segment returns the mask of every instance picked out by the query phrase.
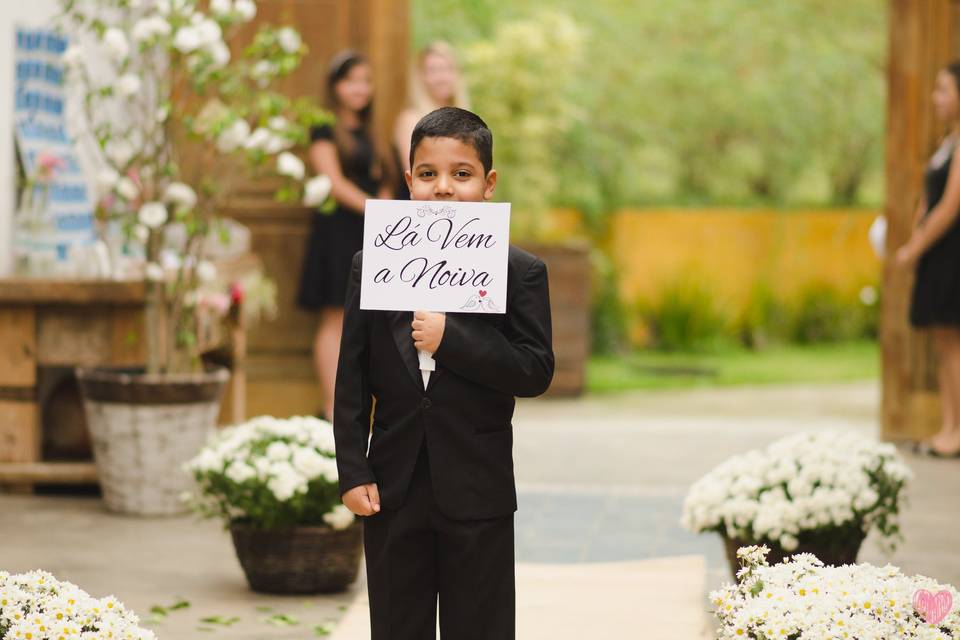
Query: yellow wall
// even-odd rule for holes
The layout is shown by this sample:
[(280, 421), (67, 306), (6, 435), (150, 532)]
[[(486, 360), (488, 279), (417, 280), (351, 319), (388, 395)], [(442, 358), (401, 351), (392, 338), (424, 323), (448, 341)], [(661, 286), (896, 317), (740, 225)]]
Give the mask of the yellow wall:
[(793, 211), (711, 209), (707, 210), (629, 210), (618, 213), (613, 220), (608, 246), (620, 277), (620, 288), (624, 301), (656, 300), (658, 292), (683, 277), (694, 276), (715, 288), (720, 299), (738, 307), (746, 303), (756, 284), (766, 282), (784, 300), (790, 300), (811, 283), (825, 283), (854, 296), (864, 285), (877, 283), (882, 265), (867, 241), (868, 229), (878, 212), (867, 210), (827, 210)]

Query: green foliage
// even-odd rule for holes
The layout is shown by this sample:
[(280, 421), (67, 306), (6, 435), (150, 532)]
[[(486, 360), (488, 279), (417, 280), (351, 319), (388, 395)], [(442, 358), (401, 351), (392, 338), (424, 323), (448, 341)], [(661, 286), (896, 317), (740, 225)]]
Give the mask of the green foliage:
[[(670, 3), (624, 0), (557, 0), (548, 6), (568, 16), (584, 34), (583, 71), (577, 71), (563, 50), (548, 69), (528, 57), (508, 54), (472, 61), (466, 68), (473, 93), (473, 107), (494, 126), (496, 161), (503, 173), (506, 199), (553, 183), (557, 188), (546, 195), (551, 204), (571, 205), (585, 212), (600, 230), (604, 214), (623, 206), (655, 203), (798, 204), (876, 203), (881, 196), (876, 188), (881, 170), (887, 13), (882, 0), (759, 2), (751, 0), (676, 0)], [(539, 12), (543, 0), (415, 0), (413, 6), (414, 44), (419, 47), (434, 39), (446, 39), (468, 55), (473, 47), (518, 47), (503, 34), (525, 33), (518, 43), (533, 47), (552, 13)], [(548, 82), (552, 96), (562, 96), (575, 120), (537, 151), (524, 148), (533, 142), (516, 133), (518, 122), (506, 122), (499, 114), (506, 111), (522, 120), (540, 114), (541, 104), (532, 100), (506, 107), (522, 79), (535, 87)], [(518, 159), (549, 157), (546, 168), (519, 166)], [(532, 68), (547, 75), (530, 78)], [(547, 115), (560, 107), (549, 103)]]
[(729, 341), (730, 320), (717, 303), (713, 294), (702, 282), (693, 278), (683, 278), (664, 289), (659, 299), (653, 303), (646, 302), (639, 305), (641, 315), (647, 322), (653, 337), (653, 343), (659, 348), (670, 351), (691, 351), (713, 348)]
[(560, 150), (560, 143), (579, 114), (573, 93), (574, 79), (579, 76), (583, 49), (583, 35), (576, 23), (562, 13), (543, 10), (530, 19), (500, 24), (490, 40), (480, 40), (464, 48), (468, 84), (477, 103), (483, 105), (482, 116), (495, 133), (496, 164), (502, 176), (498, 187), (499, 197), (513, 203), (512, 227), (522, 235), (537, 238), (541, 232), (544, 214), (559, 186), (555, 160)]
[(866, 305), (858, 300), (851, 300), (829, 285), (815, 284), (809, 286), (801, 295), (791, 311), (791, 340), (803, 344), (832, 341), (839, 341), (876, 336), (878, 306), (874, 305)]

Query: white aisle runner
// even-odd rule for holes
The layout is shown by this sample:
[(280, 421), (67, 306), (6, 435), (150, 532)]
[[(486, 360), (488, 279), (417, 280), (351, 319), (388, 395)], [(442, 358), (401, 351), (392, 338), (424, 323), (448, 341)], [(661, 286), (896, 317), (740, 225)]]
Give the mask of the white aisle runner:
[[(517, 640), (582, 640), (586, 638), (609, 640), (701, 640), (708, 636), (709, 622), (706, 612), (705, 579), (705, 559), (698, 555), (627, 562), (588, 564), (517, 564)], [(349, 609), (333, 634), (331, 640), (370, 640), (367, 596), (364, 591)]]

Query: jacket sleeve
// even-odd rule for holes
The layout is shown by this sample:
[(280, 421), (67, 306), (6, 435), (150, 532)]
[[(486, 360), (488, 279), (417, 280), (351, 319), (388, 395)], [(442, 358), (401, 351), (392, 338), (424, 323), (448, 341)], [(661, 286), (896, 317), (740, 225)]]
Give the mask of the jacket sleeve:
[(341, 495), (350, 489), (363, 484), (375, 483), (376, 479), (367, 460), (367, 449), (372, 407), (372, 397), (369, 385), (369, 312), (360, 311), (361, 255), (359, 251), (354, 257), (346, 295), (344, 318), (335, 387), (334, 418), (334, 431), (340, 491)]
[(505, 325), (502, 331), (483, 319), (471, 314), (447, 315), (443, 337), (433, 357), (446, 368), (477, 383), (514, 396), (531, 397), (539, 395), (546, 391), (553, 377), (554, 361), (548, 282), (546, 267), (542, 261), (536, 260), (521, 278), (508, 305)]

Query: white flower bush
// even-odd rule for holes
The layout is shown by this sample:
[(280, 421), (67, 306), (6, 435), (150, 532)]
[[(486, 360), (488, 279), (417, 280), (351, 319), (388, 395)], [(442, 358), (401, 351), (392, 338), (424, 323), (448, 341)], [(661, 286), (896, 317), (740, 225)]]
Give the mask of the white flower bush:
[(314, 417), (303, 416), (281, 419), (262, 415), (240, 425), (227, 428), (215, 435), (208, 444), (186, 467), (197, 481), (197, 493), (189, 498), (196, 511), (210, 517), (221, 517), (227, 524), (243, 523), (266, 529), (304, 525), (328, 525), (335, 529), (348, 528), (355, 517), (340, 501), (333, 431), (329, 423)]
[(709, 595), (719, 624), (717, 635), (718, 640), (769, 640), (775, 638), (790, 640), (852, 639), (955, 640), (960, 637), (960, 612), (955, 608), (941, 620), (928, 621), (927, 615), (914, 609), (914, 596), (920, 590), (936, 593), (948, 590), (954, 602), (960, 601), (960, 595), (954, 587), (940, 584), (925, 576), (905, 576), (894, 566), (877, 567), (867, 564), (826, 567), (812, 554), (798, 554), (780, 564), (768, 565), (765, 557), (769, 549), (756, 546), (741, 548), (738, 553), (742, 566), (738, 574), (738, 583), (727, 585)]
[[(333, 119), (308, 98), (291, 99), (270, 87), (299, 67), (307, 49), (299, 33), (291, 27), (262, 25), (252, 32), (248, 24), (258, 13), (254, 0), (62, 0), (61, 28), (72, 43), (63, 56), (70, 94), (80, 99), (68, 101), (67, 118), (85, 157), (93, 164), (99, 198), (96, 209), (100, 229), (117, 228), (145, 256), (142, 272), (147, 281), (147, 368), (150, 373), (177, 373), (200, 370), (198, 301), (205, 299), (195, 267), (204, 260), (208, 238), (228, 240), (229, 228), (216, 217), (236, 187), (261, 174), (283, 177), (277, 198), (288, 202), (299, 201), (330, 210), (333, 204), (314, 183), (307, 190), (305, 166), (290, 150), (308, 144), (310, 127)], [(171, 272), (161, 260), (163, 251), (179, 252), (178, 267)], [(186, 229), (186, 241), (173, 244), (174, 229)]]
[(97, 640), (108, 638), (119, 640), (153, 640), (156, 635), (151, 631), (141, 627), (138, 617), (114, 597), (94, 598), (72, 583), (58, 580), (51, 574), (43, 571), (15, 574), (0, 571), (0, 640), (58, 640), (62, 639)]
[(788, 552), (796, 549), (803, 539), (840, 530), (866, 533), (875, 527), (891, 546), (899, 533), (897, 517), (903, 488), (912, 475), (893, 445), (875, 442), (853, 434), (824, 432), (800, 434), (782, 439), (763, 449), (736, 456), (719, 465), (691, 487), (683, 505), (682, 526), (694, 532), (716, 532), (735, 540), (776, 545)]

